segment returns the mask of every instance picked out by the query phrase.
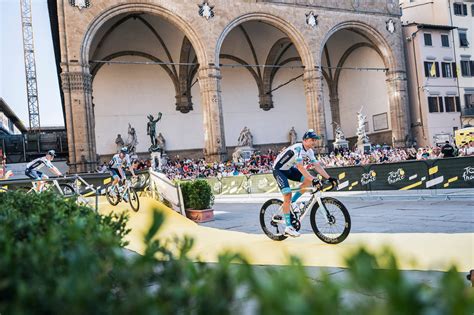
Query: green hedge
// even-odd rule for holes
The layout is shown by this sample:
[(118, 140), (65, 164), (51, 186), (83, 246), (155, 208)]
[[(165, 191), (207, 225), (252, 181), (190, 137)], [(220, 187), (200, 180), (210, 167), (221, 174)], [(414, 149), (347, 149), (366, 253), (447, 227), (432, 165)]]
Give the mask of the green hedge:
[(265, 267), (251, 266), (240, 255), (223, 253), (216, 264), (207, 264), (190, 260), (188, 254), (194, 243), (188, 238), (163, 243), (153, 238), (164, 220), (156, 211), (150, 230), (144, 237), (147, 248), (144, 255), (124, 255), (122, 238), (128, 233), (125, 215), (100, 216), (91, 210), (51, 194), (27, 195), (16, 193), (2, 193), (0, 199), (0, 314), (240, 314), (250, 312), (260, 314), (471, 314), (474, 310), (474, 292), (455, 269), (445, 273), (433, 287), (407, 278), (398, 270), (395, 258), (388, 250), (375, 256), (362, 249), (348, 260), (347, 278), (336, 280), (324, 272), (317, 282), (312, 279), (298, 260), (292, 257), (287, 267)]
[(185, 208), (187, 209), (189, 208), (197, 210), (201, 210), (210, 208), (214, 202), (214, 196), (210, 184), (206, 180), (198, 179), (199, 180), (188, 181), (184, 181), (180, 182), (181, 191), (183, 195), (183, 200)]

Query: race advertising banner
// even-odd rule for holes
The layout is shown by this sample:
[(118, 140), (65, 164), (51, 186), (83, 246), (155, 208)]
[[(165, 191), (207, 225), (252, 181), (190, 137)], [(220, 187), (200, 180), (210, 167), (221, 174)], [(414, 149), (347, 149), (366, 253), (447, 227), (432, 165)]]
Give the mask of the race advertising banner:
[[(339, 180), (338, 191), (367, 191), (390, 190), (433, 189), (456, 188), (474, 188), (474, 157), (466, 157), (462, 158), (451, 158), (435, 160), (415, 161), (407, 161), (398, 163), (378, 164), (348, 167), (326, 168), (329, 175)], [(278, 192), (279, 188), (272, 174), (256, 174), (258, 175), (224, 177), (219, 180), (215, 179), (207, 179), (216, 194), (238, 194), (253, 193), (251, 194)], [(292, 188), (297, 187), (300, 183), (289, 181)], [(315, 172), (311, 171), (312, 175), (317, 176)]]

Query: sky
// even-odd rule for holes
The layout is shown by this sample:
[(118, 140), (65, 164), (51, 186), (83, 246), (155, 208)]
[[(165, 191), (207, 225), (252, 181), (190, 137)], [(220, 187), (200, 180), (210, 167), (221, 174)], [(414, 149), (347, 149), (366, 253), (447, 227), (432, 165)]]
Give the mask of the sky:
[[(21, 19), (20, 0), (0, 0), (0, 95), (10, 107), (23, 122), (25, 126), (29, 126), (26, 87)], [(48, 11), (47, 0), (32, 0), (32, 14), (38, 93), (41, 126), (64, 126), (57, 74)]]

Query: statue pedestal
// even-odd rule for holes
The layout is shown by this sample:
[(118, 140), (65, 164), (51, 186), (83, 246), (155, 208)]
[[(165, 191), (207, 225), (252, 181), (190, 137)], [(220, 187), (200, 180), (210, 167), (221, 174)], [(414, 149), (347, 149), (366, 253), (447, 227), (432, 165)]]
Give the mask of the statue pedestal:
[(151, 166), (153, 170), (156, 170), (161, 171), (162, 167), (162, 163), (161, 159), (162, 153), (161, 151), (154, 151), (150, 153), (151, 159)]
[(253, 148), (248, 146), (240, 146), (242, 147), (237, 147), (236, 146), (235, 151), (240, 151), (240, 156), (243, 160), (244, 161), (248, 161), (256, 150), (256, 149)]
[(338, 141), (337, 141), (333, 143), (334, 149), (349, 149), (349, 142), (346, 140), (340, 140)]
[(369, 153), (371, 150), (371, 144), (369, 143), (364, 143), (362, 144), (358, 144), (357, 147), (360, 152), (365, 153)]

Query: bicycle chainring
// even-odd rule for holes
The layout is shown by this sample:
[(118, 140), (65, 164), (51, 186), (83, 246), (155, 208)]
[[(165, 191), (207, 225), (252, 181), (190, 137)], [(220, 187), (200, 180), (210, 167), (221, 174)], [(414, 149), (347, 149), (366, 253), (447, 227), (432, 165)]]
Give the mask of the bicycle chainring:
[(301, 227), (301, 224), (299, 220), (292, 214), (291, 215), (291, 223), (293, 227), (294, 227), (296, 231), (299, 231)]

